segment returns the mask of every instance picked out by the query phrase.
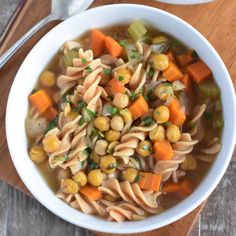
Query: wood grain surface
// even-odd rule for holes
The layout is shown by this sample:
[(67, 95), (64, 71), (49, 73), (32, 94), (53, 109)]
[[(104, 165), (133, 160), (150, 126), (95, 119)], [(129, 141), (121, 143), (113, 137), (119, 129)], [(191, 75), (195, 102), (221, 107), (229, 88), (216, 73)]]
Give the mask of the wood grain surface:
[[(217, 0), (217, 2), (205, 5), (193, 6), (175, 6), (167, 5), (150, 1), (121, 1), (97, 0), (92, 6), (98, 6), (104, 4), (125, 2), (136, 3), (140, 4), (145, 2), (145, 4), (161, 8), (169, 11), (188, 21), (207, 37), (209, 41), (213, 44), (225, 62), (233, 79), (236, 75), (235, 66), (235, 60), (236, 44), (234, 43), (236, 32), (235, 24), (236, 20), (234, 12), (236, 12), (236, 2), (231, 0)], [(42, 35), (43, 35), (52, 27), (57, 23), (52, 23), (43, 29), (36, 35), (24, 46), (0, 72), (1, 83), (0, 92), (2, 96), (2, 101), (0, 107), (0, 117), (1, 125), (0, 130), (2, 136), (0, 142), (1, 157), (0, 162), (0, 178), (15, 186), (20, 189), (27, 191), (17, 175), (9, 157), (4, 131), (4, 121), (6, 101), (7, 95), (17, 69), (25, 56)], [(16, 22), (2, 44), (0, 50), (0, 54), (18, 38), (31, 26), (44, 16), (48, 14), (49, 10), (49, 6), (48, 1), (27, 1), (23, 9), (22, 14), (19, 15)], [(172, 230), (160, 231), (160, 234), (151, 231), (149, 235), (177, 235), (172, 233), (175, 227), (174, 224), (168, 229)], [(184, 228), (179, 235), (187, 235), (189, 231), (188, 227)], [(37, 9), (40, 14), (30, 14), (33, 9)], [(196, 218), (190, 215), (187, 219), (191, 222)], [(26, 21), (24, 16), (28, 16)], [(176, 226), (176, 228), (181, 228), (180, 226)], [(217, 17), (219, 15), (222, 17)]]

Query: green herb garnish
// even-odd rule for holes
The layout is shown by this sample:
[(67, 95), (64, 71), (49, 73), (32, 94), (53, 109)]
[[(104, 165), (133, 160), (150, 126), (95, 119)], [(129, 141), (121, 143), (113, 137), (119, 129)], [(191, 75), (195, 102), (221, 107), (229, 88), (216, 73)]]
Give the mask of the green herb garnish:
[(132, 101), (135, 100), (138, 95), (139, 94), (135, 94), (137, 93), (132, 92), (130, 98)]
[(196, 124), (195, 122), (190, 122), (189, 125), (190, 130), (191, 129), (195, 128)]
[(79, 124), (81, 127), (84, 123), (84, 121), (82, 117), (79, 119)]
[(88, 72), (86, 73), (92, 73), (92, 70), (90, 66), (88, 66), (84, 69)]
[(96, 116), (96, 114), (87, 108), (85, 108), (86, 111), (90, 118), (92, 118)]
[(141, 178), (140, 174), (139, 176), (138, 174), (135, 179), (135, 183), (136, 183), (140, 182)]
[(88, 156), (92, 151), (93, 150), (89, 147), (87, 147), (84, 151), (83, 149), (83, 154), (87, 155)]
[(50, 122), (47, 127), (45, 131), (45, 134), (51, 130), (55, 127), (57, 126), (58, 120), (58, 116), (56, 116), (56, 118), (51, 121)]
[(86, 63), (87, 61), (87, 59), (83, 58), (81, 59), (82, 63)]
[(153, 93), (152, 89), (149, 89), (147, 93), (144, 97), (146, 101), (148, 101), (152, 99), (152, 93)]
[(167, 87), (169, 86), (172, 86), (172, 83), (168, 82), (163, 83), (163, 85)]
[(148, 77), (153, 77), (153, 76), (155, 72), (154, 68), (152, 66), (147, 74)]
[(37, 89), (35, 87), (31, 92), (31, 94), (33, 94), (37, 92)]
[(103, 71), (105, 75), (110, 75), (112, 72), (113, 71), (109, 68), (105, 68)]
[(164, 122), (163, 125), (167, 127), (173, 124), (171, 122), (167, 121), (168, 122)]
[(203, 118), (206, 120), (210, 120), (212, 117), (212, 113), (205, 111), (203, 114)]
[(88, 165), (91, 170), (96, 169), (100, 168), (99, 167), (99, 165), (93, 160), (89, 158), (86, 160), (88, 161)]
[(121, 40), (118, 42), (120, 46), (125, 46), (126, 44), (125, 40)]
[(78, 106), (77, 104), (77, 112), (80, 113), (81, 112), (83, 108), (87, 106), (87, 103), (81, 100), (77, 102)]
[(153, 118), (150, 116), (145, 116), (142, 120), (144, 124), (144, 126), (149, 126), (153, 124), (154, 122)]
[(119, 114), (119, 109), (110, 105), (108, 107), (108, 112), (113, 116), (117, 114)]
[(122, 76), (118, 76), (118, 80), (121, 81), (125, 80), (124, 79), (124, 77)]

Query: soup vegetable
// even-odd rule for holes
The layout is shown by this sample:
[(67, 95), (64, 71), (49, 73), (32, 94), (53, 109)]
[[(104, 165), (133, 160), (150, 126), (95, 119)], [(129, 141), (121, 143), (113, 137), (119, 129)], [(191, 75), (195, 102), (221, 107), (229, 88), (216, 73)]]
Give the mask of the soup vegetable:
[(77, 40), (65, 42), (58, 53), (41, 75), (35, 88), (29, 96), (29, 110), (25, 125), (28, 138), (30, 158), (35, 162), (58, 197), (71, 206), (87, 214), (95, 214), (112, 221), (141, 220), (150, 215), (157, 214), (174, 205), (191, 194), (204, 176), (221, 148), (220, 137), (223, 126), (220, 90), (214, 81), (212, 73), (208, 66), (201, 60), (193, 49), (189, 49), (170, 36), (150, 27), (138, 20), (129, 25), (117, 26), (101, 30), (93, 29)]

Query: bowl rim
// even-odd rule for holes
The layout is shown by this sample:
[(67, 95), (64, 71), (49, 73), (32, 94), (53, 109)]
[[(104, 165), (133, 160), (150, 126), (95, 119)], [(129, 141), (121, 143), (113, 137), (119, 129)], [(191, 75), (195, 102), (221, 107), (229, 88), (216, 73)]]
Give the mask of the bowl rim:
[(209, 3), (214, 1), (216, 0), (155, 0), (155, 1), (169, 4), (176, 5), (191, 5), (198, 4)]
[[(91, 225), (90, 222), (79, 222), (71, 217), (70, 216), (61, 214), (60, 210), (48, 204), (47, 199), (46, 201), (39, 191), (35, 191), (22, 171), (19, 161), (17, 161), (17, 156), (14, 152), (14, 146), (12, 140), (14, 136), (11, 132), (11, 125), (10, 121), (13, 100), (16, 81), (19, 79), (21, 70), (27, 62), (27, 58), (30, 58), (32, 51), (35, 51), (40, 44), (47, 40), (47, 37), (64, 26), (68, 21), (85, 14), (92, 12), (96, 15), (102, 10), (108, 10), (114, 8), (118, 9), (126, 7), (131, 10), (134, 8), (145, 11), (162, 14), (182, 24), (184, 28), (188, 28), (189, 30), (203, 41), (221, 65), (221, 68), (225, 76), (229, 83), (229, 94), (233, 106), (232, 111), (232, 116), (236, 119), (236, 104), (233, 87), (230, 76), (221, 58), (213, 47), (203, 35), (188, 23), (180, 18), (168, 12), (156, 8), (143, 5), (131, 4), (111, 4), (90, 9), (82, 13), (76, 15), (60, 23), (40, 39), (25, 58), (18, 71), (13, 82), (9, 95), (7, 104), (6, 117), (6, 136), (10, 154), (14, 165), (20, 177), (26, 186), (36, 199), (54, 214), (67, 221), (81, 227), (100, 232), (113, 233), (120, 234), (124, 233), (128, 234), (133, 233), (138, 233), (156, 229), (174, 222), (191, 212), (205, 200), (215, 188), (223, 176), (230, 161), (233, 151), (236, 138), (236, 129), (235, 122), (232, 126), (231, 140), (228, 145), (227, 156), (224, 162), (217, 170), (219, 171), (219, 175), (214, 179), (209, 177), (212, 170), (209, 170), (208, 174), (202, 181), (197, 189), (193, 194), (176, 205), (160, 214), (166, 215), (166, 219), (161, 222), (157, 222), (147, 225), (143, 225), (138, 228), (130, 227), (136, 223), (121, 223), (119, 228), (104, 227), (99, 224)], [(170, 213), (175, 210), (183, 208), (185, 204), (190, 206), (174, 215)], [(129, 228), (123, 229), (121, 224), (130, 224)], [(202, 195), (198, 198), (196, 192), (199, 191), (200, 186)], [(209, 182), (207, 186), (202, 187), (204, 182)], [(158, 215), (152, 217), (158, 218)], [(114, 223), (114, 227), (116, 225), (119, 223)]]

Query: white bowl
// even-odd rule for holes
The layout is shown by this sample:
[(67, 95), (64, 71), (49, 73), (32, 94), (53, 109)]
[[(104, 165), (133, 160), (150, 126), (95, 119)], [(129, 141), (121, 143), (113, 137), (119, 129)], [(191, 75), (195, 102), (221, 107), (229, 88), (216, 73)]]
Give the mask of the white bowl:
[[(47, 208), (58, 216), (69, 222), (79, 226), (93, 230), (118, 234), (123, 233), (133, 233), (142, 232), (158, 228), (174, 222), (189, 213), (207, 198), (219, 182), (223, 175), (230, 161), (234, 146), (236, 134), (235, 125), (236, 118), (234, 89), (228, 72), (223, 62), (217, 53), (207, 40), (196, 30), (191, 26), (179, 18), (162, 10), (140, 5), (118, 4), (120, 5), (110, 5), (92, 9), (68, 19), (57, 26), (44, 36), (31, 51), (22, 64), (16, 76), (11, 89), (7, 105), (6, 120), (6, 129), (8, 145), (13, 162), (21, 178), (31, 193)], [(60, 200), (56, 198), (54, 194), (38, 171), (33, 162), (29, 159), (27, 151), (27, 142), (24, 125), (25, 120), (28, 108), (28, 96), (32, 90), (40, 74), (59, 48), (65, 41), (73, 39), (79, 36), (91, 28), (98, 28), (110, 25), (126, 23), (138, 18), (153, 25), (162, 31), (167, 32), (188, 46), (195, 49), (200, 57), (205, 61), (212, 70), (215, 78), (222, 92), (223, 112), (225, 124), (222, 137), (222, 148), (210, 171), (193, 194), (174, 207), (158, 215), (152, 216), (143, 221), (129, 222), (120, 223), (110, 222), (94, 216), (84, 214), (70, 207)]]
[(157, 1), (170, 4), (185, 5), (199, 4), (211, 2), (216, 0), (154, 0)]

